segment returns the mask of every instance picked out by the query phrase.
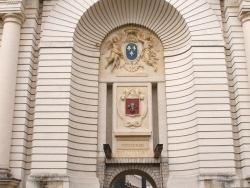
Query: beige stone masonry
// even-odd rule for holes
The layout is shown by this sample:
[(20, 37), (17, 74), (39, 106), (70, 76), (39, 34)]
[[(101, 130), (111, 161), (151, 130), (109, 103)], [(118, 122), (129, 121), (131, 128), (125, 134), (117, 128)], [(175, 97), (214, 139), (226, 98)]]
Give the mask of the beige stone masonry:
[[(5, 178), (10, 174), (15, 178), (24, 180), (18, 187), (22, 188), (47, 187), (93, 187), (108, 186), (121, 175), (134, 172), (154, 179), (157, 187), (161, 187), (161, 182), (169, 188), (183, 187), (194, 188), (230, 188), (249, 187), (249, 151), (250, 95), (247, 62), (249, 65), (249, 0), (187, 0), (168, 0), (164, 1), (152, 0), (46, 0), (40, 1), (0, 0), (0, 17), (13, 10), (8, 22), (0, 23), (1, 50), (6, 57), (0, 56), (0, 164), (3, 172), (1, 176)], [(108, 143), (112, 147), (112, 118), (106, 116), (113, 103), (106, 105), (112, 96), (108, 97), (112, 80), (125, 83), (140, 82), (138, 86), (151, 81), (146, 76), (132, 79), (122, 73), (116, 77), (117, 70), (111, 73), (111, 64), (105, 69), (103, 63), (110, 53), (106, 54), (105, 58), (100, 58), (101, 54), (100, 45), (110, 33), (130, 23), (148, 30), (155, 34), (163, 45), (163, 63), (160, 69), (161, 75), (154, 81), (153, 86), (158, 96), (158, 130), (154, 129), (154, 121), (151, 132), (132, 133), (116, 132), (113, 138), (119, 138), (112, 149), (116, 153), (116, 145), (120, 151), (131, 150), (145, 150), (150, 147), (153, 152), (152, 140), (146, 139), (159, 130), (159, 135), (154, 143), (164, 143), (162, 157), (168, 157), (169, 163), (162, 164), (154, 158), (114, 158), (105, 161), (102, 143)], [(26, 20), (19, 31), (18, 15), (25, 15)], [(99, 69), (107, 71), (103, 79), (99, 79)], [(11, 45), (19, 36), (14, 33), (20, 32), (20, 44)], [(153, 72), (153, 66), (144, 67)], [(132, 140), (140, 134), (144, 134), (138, 139)], [(112, 79), (106, 77), (112, 73)], [(7, 181), (2, 181), (5, 188)], [(13, 53), (15, 47), (19, 52)], [(8, 29), (14, 32), (4, 32)], [(163, 176), (159, 176), (159, 170)]]

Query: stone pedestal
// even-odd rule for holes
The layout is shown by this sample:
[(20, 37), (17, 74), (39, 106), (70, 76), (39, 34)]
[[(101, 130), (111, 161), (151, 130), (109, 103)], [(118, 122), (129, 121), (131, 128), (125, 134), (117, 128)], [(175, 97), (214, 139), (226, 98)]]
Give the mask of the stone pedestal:
[(75, 177), (62, 174), (37, 174), (35, 175), (31, 175), (29, 176), (26, 184), (26, 188), (81, 188), (85, 187), (94, 188), (100, 188), (100, 186), (99, 181), (97, 177), (85, 177), (83, 176), (79, 177)]
[(17, 186), (20, 182), (20, 180), (16, 179), (11, 177), (10, 170), (4, 169), (0, 169), (0, 188), (13, 188)]
[(13, 178), (8, 178), (6, 179), (1, 179), (0, 184), (0, 188), (13, 188), (17, 186), (20, 182), (21, 181)]

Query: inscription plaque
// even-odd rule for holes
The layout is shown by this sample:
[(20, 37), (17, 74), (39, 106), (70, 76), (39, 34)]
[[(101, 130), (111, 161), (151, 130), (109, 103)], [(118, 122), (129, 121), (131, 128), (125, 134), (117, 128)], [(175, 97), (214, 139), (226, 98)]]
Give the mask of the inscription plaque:
[(117, 149), (120, 150), (147, 150), (149, 147), (148, 141), (117, 141)]

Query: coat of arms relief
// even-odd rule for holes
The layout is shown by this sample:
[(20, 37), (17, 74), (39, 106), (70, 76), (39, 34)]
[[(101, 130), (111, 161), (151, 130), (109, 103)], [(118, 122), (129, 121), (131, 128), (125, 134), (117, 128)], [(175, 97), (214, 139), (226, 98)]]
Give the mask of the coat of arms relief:
[(118, 71), (118, 75), (125, 72), (130, 73), (139, 73), (145, 72), (144, 76), (148, 76), (145, 70), (145, 66), (150, 66), (155, 73), (158, 68), (159, 54), (160, 50), (159, 39), (151, 33), (145, 29), (129, 27), (128, 28), (121, 29), (111, 35), (103, 44), (101, 54), (106, 57), (104, 59), (105, 62), (100, 62), (105, 64), (105, 69), (110, 70), (110, 72)]
[(148, 102), (147, 97), (143, 91), (138, 87), (134, 87), (136, 88), (129, 88), (123, 89), (123, 93), (122, 94), (118, 96), (117, 106), (118, 114), (122, 120), (124, 126), (130, 128), (134, 128), (141, 127), (142, 123), (142, 122), (146, 116), (148, 111)]

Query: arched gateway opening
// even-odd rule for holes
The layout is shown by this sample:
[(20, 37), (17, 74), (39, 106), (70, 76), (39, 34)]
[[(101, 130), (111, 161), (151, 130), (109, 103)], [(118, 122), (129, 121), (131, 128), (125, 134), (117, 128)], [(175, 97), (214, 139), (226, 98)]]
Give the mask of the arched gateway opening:
[[(153, 174), (149, 174), (141, 170), (136, 169), (132, 169), (130, 170), (125, 170), (119, 173), (114, 177), (109, 186), (109, 188), (114, 188), (116, 187), (115, 184), (117, 181), (126, 176), (129, 175), (137, 175), (141, 177), (146, 179), (151, 185), (150, 187), (156, 188), (157, 187), (156, 184), (155, 180), (151, 177), (152, 175), (155, 179), (155, 175)], [(125, 187), (128, 186), (126, 187), (131, 187), (133, 186), (133, 182), (131, 185), (131, 182), (127, 181), (127, 183), (125, 178), (124, 178), (125, 182)]]

